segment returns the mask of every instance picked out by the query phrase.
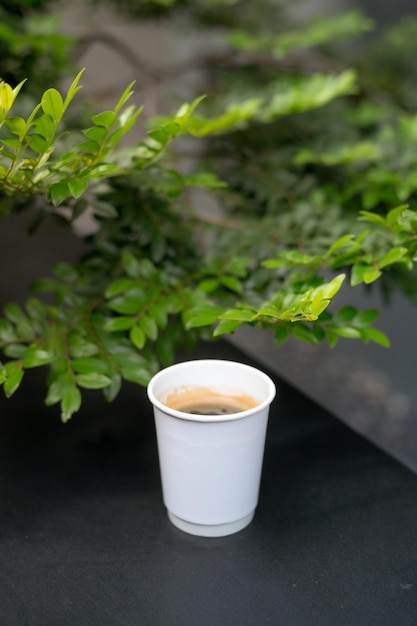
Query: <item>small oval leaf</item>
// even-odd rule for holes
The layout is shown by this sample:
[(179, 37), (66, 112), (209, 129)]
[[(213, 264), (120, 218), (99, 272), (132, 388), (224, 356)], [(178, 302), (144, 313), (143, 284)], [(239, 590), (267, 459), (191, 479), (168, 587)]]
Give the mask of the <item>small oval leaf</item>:
[(132, 342), (139, 350), (143, 348), (145, 344), (146, 340), (146, 337), (144, 332), (141, 327), (137, 326), (135, 326), (131, 329), (130, 334), (130, 338)]
[(76, 375), (76, 381), (79, 386), (89, 389), (101, 389), (108, 386), (112, 383), (111, 379), (107, 376), (99, 373), (95, 373), (90, 373)]
[(63, 111), (64, 106), (61, 94), (55, 89), (49, 89), (43, 94), (41, 104), (43, 110), (46, 114), (50, 115), (52, 119), (56, 122), (61, 118)]

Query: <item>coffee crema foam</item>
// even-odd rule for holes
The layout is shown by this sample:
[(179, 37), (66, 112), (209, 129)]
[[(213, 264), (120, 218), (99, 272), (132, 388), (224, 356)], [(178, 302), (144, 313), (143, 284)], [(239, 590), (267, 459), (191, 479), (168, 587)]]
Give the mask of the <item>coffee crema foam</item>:
[(225, 394), (206, 387), (194, 386), (188, 386), (179, 388), (173, 391), (161, 400), (165, 405), (172, 409), (191, 414), (208, 415), (224, 415), (242, 412), (255, 407), (259, 404), (252, 396), (244, 394)]

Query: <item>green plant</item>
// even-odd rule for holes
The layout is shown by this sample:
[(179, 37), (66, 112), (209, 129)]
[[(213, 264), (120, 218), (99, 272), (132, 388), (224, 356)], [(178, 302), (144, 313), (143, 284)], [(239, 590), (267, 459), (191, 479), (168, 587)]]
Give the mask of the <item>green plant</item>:
[[(87, 252), (75, 265), (57, 263), (51, 277), (41, 278), (32, 285), (34, 293), (24, 304), (6, 303), (0, 325), (0, 346), (5, 357), (0, 376), (7, 397), (17, 391), (26, 369), (41, 366), (48, 368), (46, 404), (60, 404), (64, 422), (81, 407), (81, 389), (101, 389), (109, 401), (117, 395), (123, 379), (144, 385), (160, 366), (172, 362), (180, 345), (235, 332), (243, 323), (273, 329), (277, 346), (291, 335), (314, 344), (326, 339), (333, 346), (341, 336), (388, 345), (388, 338), (373, 326), (378, 314), (373, 308), (360, 312), (350, 305), (329, 313), (329, 307), (345, 279), (353, 285), (369, 284), (393, 274), (393, 268), (411, 269), (416, 258), (417, 215), (413, 207), (417, 184), (414, 173), (417, 118), (391, 97), (382, 102), (380, 84), (368, 94), (359, 74), (325, 51), (332, 41), (369, 29), (369, 21), (354, 13), (279, 33), (258, 30), (242, 11), (243, 29), (232, 25), (226, 35), (231, 51), (226, 63), (209, 68), (211, 93), (181, 106), (174, 115), (152, 119), (144, 140), (123, 146), (121, 140), (137, 121), (142, 109), (128, 103), (133, 87), (129, 85), (112, 109), (93, 114), (87, 128), (64, 124), (80, 87), (81, 71), (63, 96), (57, 88), (48, 88), (29, 113), (19, 113), (19, 103), (26, 86), (0, 83), (0, 189), (3, 194), (2, 213), (12, 212), (14, 198), (36, 198), (41, 214), (65, 211), (69, 224), (86, 211), (94, 215), (96, 230), (87, 240)], [(330, 71), (305, 70), (314, 61), (324, 67), (329, 58)], [(228, 6), (218, 16), (223, 29), (231, 15)], [(216, 201), (216, 213), (204, 208), (207, 197)], [(211, 3), (197, 3), (208, 21)], [(193, 154), (193, 170), (185, 166)]]
[(16, 84), (29, 76), (37, 75), (36, 81), (27, 85), (27, 93), (37, 98), (41, 90), (45, 89), (64, 75), (72, 71), (70, 62), (68, 58), (75, 43), (74, 39), (58, 31), (58, 20), (48, 12), (48, 0), (18, 0), (10, 2), (2, 2), (0, 9), (0, 53), (2, 61), (1, 72), (2, 79), (9, 83)]

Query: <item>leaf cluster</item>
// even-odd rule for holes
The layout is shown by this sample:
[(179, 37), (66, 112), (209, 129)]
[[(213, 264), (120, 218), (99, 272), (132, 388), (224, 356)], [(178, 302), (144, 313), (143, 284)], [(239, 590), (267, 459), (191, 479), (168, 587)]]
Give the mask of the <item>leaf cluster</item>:
[[(135, 125), (142, 109), (129, 104), (133, 86), (127, 86), (112, 109), (92, 113), (88, 126), (67, 123), (78, 98), (82, 71), (75, 77), (65, 94), (50, 85), (25, 115), (18, 109), (27, 84), (0, 82), (0, 185), (3, 214), (13, 209), (8, 199), (35, 198), (42, 212), (64, 212), (70, 226), (85, 210), (93, 214), (96, 230), (86, 239), (86, 253), (73, 265), (58, 263), (50, 276), (36, 280), (26, 304), (6, 303), (0, 323), (0, 347), (4, 356), (0, 376), (7, 397), (17, 391), (27, 369), (45, 366), (48, 371), (46, 404), (60, 406), (63, 421), (80, 409), (82, 389), (100, 389), (109, 401), (115, 398), (124, 380), (144, 385), (159, 367), (173, 362), (178, 346), (193, 345), (197, 338), (213, 339), (238, 330), (243, 325), (272, 329), (277, 347), (290, 336), (314, 344), (326, 340), (332, 347), (342, 337), (389, 346), (389, 340), (374, 326), (378, 311), (330, 307), (346, 280), (353, 286), (380, 283), (400, 270), (411, 274), (417, 251), (416, 179), (415, 175), (417, 128), (415, 113), (405, 110), (398, 98), (381, 99), (381, 83), (365, 84), (365, 60), (348, 64), (334, 53), (333, 45), (369, 30), (369, 21), (355, 12), (286, 29), (266, 18), (269, 2), (199, 1), (187, 16), (200, 26), (220, 27), (230, 54), (225, 64), (207, 66), (209, 93), (179, 107), (173, 114), (151, 120), (146, 135), (134, 145), (122, 146), (121, 141)], [(189, 4), (185, 0), (136, 4), (181, 17)]]

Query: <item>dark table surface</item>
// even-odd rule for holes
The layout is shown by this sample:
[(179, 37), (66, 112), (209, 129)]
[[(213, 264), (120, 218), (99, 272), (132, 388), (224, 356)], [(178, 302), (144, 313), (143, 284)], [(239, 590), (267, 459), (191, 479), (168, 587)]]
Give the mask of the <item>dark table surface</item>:
[[(229, 537), (210, 539), (186, 535), (169, 524), (162, 502), (152, 413), (143, 390), (128, 384), (114, 404), (106, 404), (97, 393), (88, 394), (82, 412), (62, 426), (55, 411), (43, 407), (43, 383), (37, 372), (31, 372), (17, 396), (0, 402), (0, 626), (177, 626), (344, 625), (415, 626), (417, 622), (417, 476), (286, 384), (276, 379), (278, 395), (271, 409), (259, 506), (254, 521), (247, 529)], [(250, 361), (233, 348), (221, 343), (202, 347), (189, 358), (210, 357)]]

